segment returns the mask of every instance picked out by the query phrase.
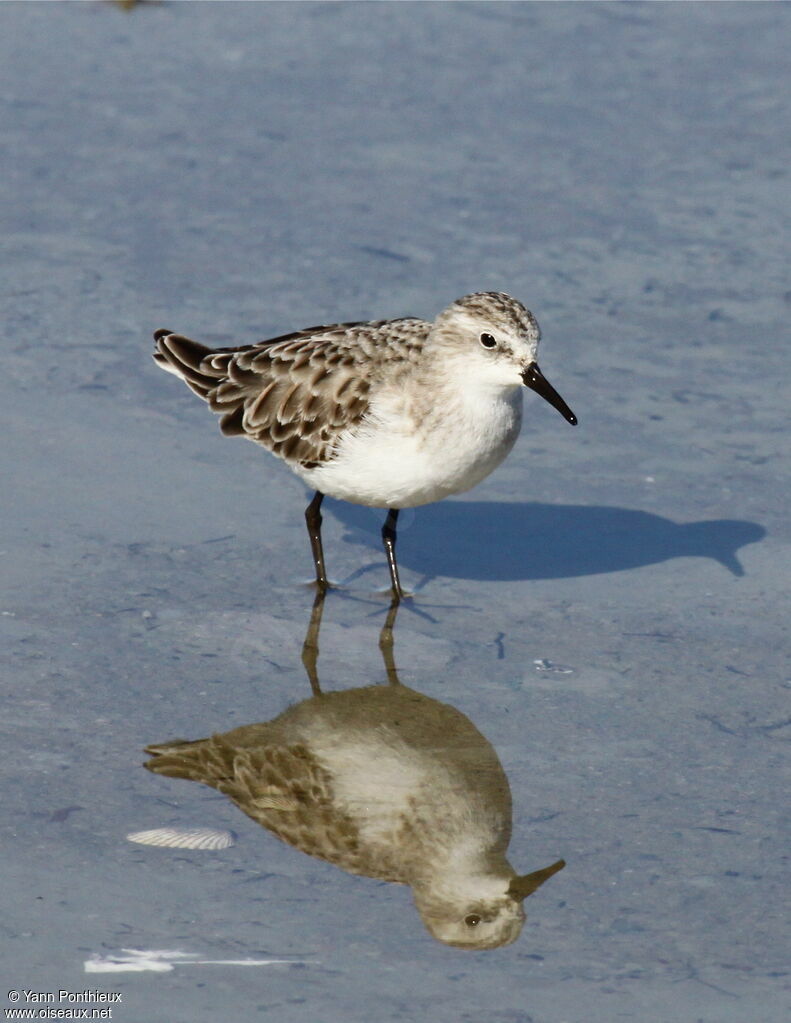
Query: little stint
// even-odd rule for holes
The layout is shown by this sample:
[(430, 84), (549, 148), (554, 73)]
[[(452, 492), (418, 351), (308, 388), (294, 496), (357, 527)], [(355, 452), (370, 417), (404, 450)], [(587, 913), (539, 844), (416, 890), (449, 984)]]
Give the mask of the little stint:
[(429, 503), (472, 488), (496, 468), (512, 449), (522, 425), (522, 387), (533, 389), (575, 426), (577, 418), (541, 372), (536, 361), (540, 334), (536, 318), (519, 301), (501, 292), (482, 292), (461, 297), (430, 322), (414, 318), (317, 326), (243, 347), (211, 349), (169, 330), (156, 330), (154, 358), (161, 367), (177, 375), (219, 415), (223, 434), (248, 437), (282, 458), (315, 493), (305, 513), (319, 590), (328, 587), (321, 536), (321, 502), (326, 495), (359, 504), (389, 509), (382, 533), (395, 598), (403, 597), (395, 551), (398, 509)]

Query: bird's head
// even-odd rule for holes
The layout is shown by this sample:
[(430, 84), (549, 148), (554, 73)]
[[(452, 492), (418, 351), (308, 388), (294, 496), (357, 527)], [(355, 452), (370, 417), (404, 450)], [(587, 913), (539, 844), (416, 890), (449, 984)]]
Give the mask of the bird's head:
[(547, 867), (523, 876), (516, 876), (509, 880), (500, 878), (485, 878), (469, 879), (466, 883), (419, 885), (413, 887), (415, 902), (425, 925), (434, 938), (443, 943), (464, 949), (477, 950), (495, 948), (512, 943), (519, 937), (526, 918), (522, 904), (524, 899), (565, 866), (565, 862), (560, 860)]
[(533, 314), (518, 301), (505, 293), (484, 292), (468, 295), (456, 300), (435, 319), (432, 329), (432, 347), (465, 367), (466, 372), (479, 384), (487, 383), (496, 388), (514, 387), (523, 384), (536, 392), (554, 407), (572, 426), (578, 423), (575, 415), (542, 374), (536, 361), (541, 331)]

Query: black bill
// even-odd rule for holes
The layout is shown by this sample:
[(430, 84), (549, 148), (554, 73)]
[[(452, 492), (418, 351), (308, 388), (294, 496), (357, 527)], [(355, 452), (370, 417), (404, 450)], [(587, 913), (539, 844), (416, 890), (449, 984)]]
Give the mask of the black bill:
[(543, 375), (537, 364), (533, 361), (522, 374), (524, 385), (533, 390), (551, 405), (572, 425), (577, 425), (578, 420), (574, 414), (558, 393)]

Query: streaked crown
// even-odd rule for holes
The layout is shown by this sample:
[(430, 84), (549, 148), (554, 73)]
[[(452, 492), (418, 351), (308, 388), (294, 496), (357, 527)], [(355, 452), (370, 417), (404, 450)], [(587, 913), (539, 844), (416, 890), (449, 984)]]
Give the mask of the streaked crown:
[(453, 302), (441, 316), (467, 315), (507, 334), (511, 333), (537, 341), (540, 337), (540, 331), (536, 318), (521, 302), (505, 293), (499, 292), (481, 292), (464, 296)]

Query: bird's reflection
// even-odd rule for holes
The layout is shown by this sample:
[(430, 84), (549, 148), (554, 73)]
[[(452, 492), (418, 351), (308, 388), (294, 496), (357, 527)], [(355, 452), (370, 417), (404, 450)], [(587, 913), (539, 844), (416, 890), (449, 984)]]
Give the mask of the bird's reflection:
[(227, 795), (243, 812), (290, 845), (352, 873), (409, 885), (423, 922), (436, 940), (466, 949), (493, 948), (516, 940), (524, 924), (523, 900), (566, 864), (561, 860), (524, 876), (517, 875), (505, 856), (511, 833), (512, 807), (508, 781), (493, 747), (462, 712), (399, 684), (393, 656), (393, 627), (397, 608), (393, 604), (379, 638), (389, 684), (322, 693), (317, 673), (318, 641), (324, 596), (317, 596), (302, 654), (314, 696), (286, 710), (272, 721), (247, 725), (202, 740), (165, 742), (149, 746), (146, 767), (154, 773), (201, 782)]

